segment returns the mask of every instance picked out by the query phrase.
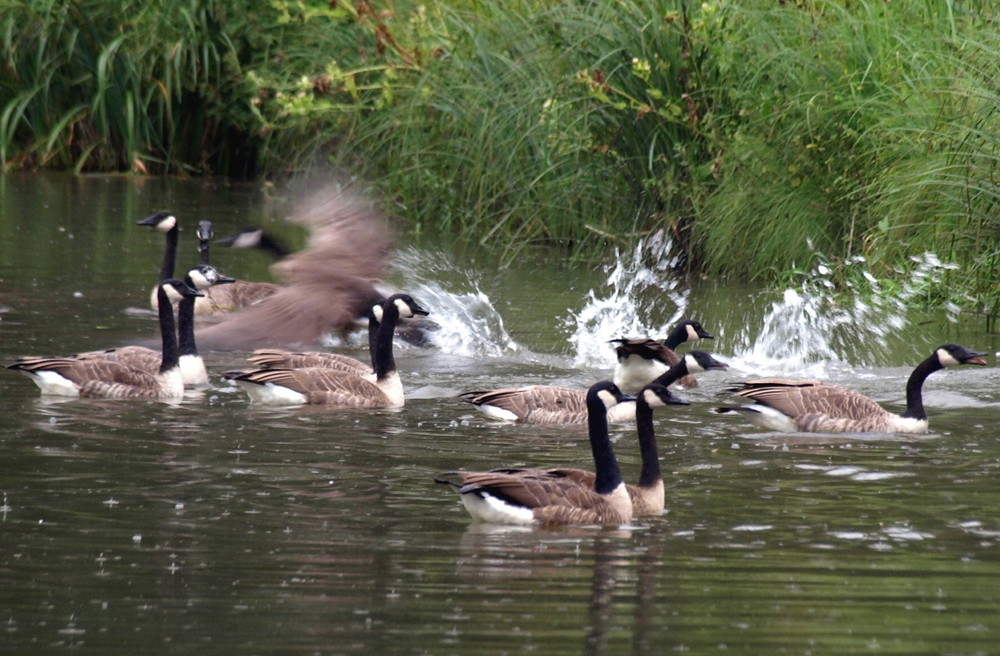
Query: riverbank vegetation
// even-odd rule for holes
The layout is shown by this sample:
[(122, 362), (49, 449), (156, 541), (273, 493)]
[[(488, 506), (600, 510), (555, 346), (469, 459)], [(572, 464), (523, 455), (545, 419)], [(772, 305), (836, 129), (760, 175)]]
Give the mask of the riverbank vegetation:
[(623, 0), (607, 2), (336, 0), (211, 1), (1, 0), (0, 161), (6, 170), (44, 167), (96, 171), (286, 178), (320, 164), (370, 180), (415, 231), (444, 231), (483, 243), (508, 260), (529, 244), (556, 244), (583, 258), (663, 229), (669, 235), (679, 265), (694, 272), (765, 279), (805, 266), (816, 256), (835, 265), (862, 256), (878, 278), (907, 275), (909, 258), (931, 251), (961, 267), (954, 278), (966, 309), (990, 315), (1000, 314), (1000, 86), (1000, 12), (991, 1), (749, 0)]

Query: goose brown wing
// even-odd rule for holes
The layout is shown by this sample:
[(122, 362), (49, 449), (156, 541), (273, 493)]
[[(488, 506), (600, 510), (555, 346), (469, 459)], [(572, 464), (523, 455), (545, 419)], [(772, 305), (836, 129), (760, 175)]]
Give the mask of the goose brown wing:
[(508, 388), (484, 391), (465, 392), (458, 397), (476, 405), (490, 405), (504, 409), (516, 415), (522, 423), (549, 424), (578, 423), (586, 418), (586, 392), (578, 389), (540, 385), (518, 388)]
[(305, 395), (310, 404), (322, 404), (346, 407), (367, 407), (371, 408), (386, 407), (391, 404), (389, 400), (377, 385), (360, 377), (320, 367), (299, 369), (266, 369), (240, 374), (239, 379), (260, 384), (269, 383), (282, 386)]
[(238, 280), (235, 282), (211, 287), (205, 291), (207, 303), (196, 303), (196, 314), (212, 314), (222, 312), (231, 312), (255, 304), (272, 295), (280, 289), (279, 285), (273, 283)]
[(78, 386), (81, 397), (115, 398), (158, 398), (161, 394), (161, 380), (157, 375), (129, 368), (116, 362), (99, 359), (88, 359), (43, 357), (19, 359), (12, 367), (32, 372), (49, 371), (57, 373)]
[(774, 378), (746, 381), (741, 387), (734, 390), (736, 394), (771, 407), (793, 418), (822, 415), (841, 419), (862, 420), (886, 414), (885, 410), (875, 401), (857, 392), (839, 386), (812, 380), (797, 380)]
[(152, 375), (157, 374), (162, 363), (162, 355), (159, 351), (144, 347), (136, 346), (125, 346), (106, 350), (85, 352), (77, 354), (73, 358), (80, 360), (103, 360), (116, 363), (130, 369), (142, 371)]
[(606, 501), (591, 488), (575, 482), (571, 476), (566, 477), (554, 476), (543, 470), (497, 470), (486, 472), (458, 472), (464, 482), (459, 492), (463, 494), (482, 492), (488, 493), (509, 503), (531, 509), (538, 509), (551, 506), (578, 507), (591, 507), (602, 504)]
[(648, 338), (624, 338), (615, 340), (619, 345), (616, 349), (619, 355), (625, 354), (632, 355), (638, 355), (644, 359), (657, 360), (671, 366), (678, 364), (680, 362), (680, 358), (674, 351), (655, 340)]
[(285, 258), (273, 266), (274, 275), (285, 283), (278, 291), (257, 303), (228, 315), (215, 325), (202, 328), (197, 332), (197, 343), (201, 349), (239, 349), (273, 345), (317, 345), (328, 332), (342, 332), (353, 326), (355, 319), (380, 298), (373, 281), (384, 277), (390, 251), (390, 239), (384, 217), (368, 202), (346, 191), (323, 189), (312, 196), (287, 220), (307, 226), (311, 236), (305, 248)]
[(295, 368), (322, 367), (364, 375), (373, 373), (371, 366), (343, 354), (322, 352), (295, 352), (276, 349), (258, 349), (247, 359), (256, 366), (275, 368)]

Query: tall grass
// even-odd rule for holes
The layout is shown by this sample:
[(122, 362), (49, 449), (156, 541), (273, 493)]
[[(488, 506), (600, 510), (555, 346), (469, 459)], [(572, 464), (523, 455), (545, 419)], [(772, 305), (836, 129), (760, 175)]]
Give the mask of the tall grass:
[(239, 57), (251, 46), (254, 31), (246, 7), (196, 0), (173, 2), (103, 2), (99, 0), (2, 0), (2, 73), (3, 111), (0, 115), (0, 162), (5, 168), (47, 166), (80, 170), (217, 171), (237, 174), (253, 171), (253, 163), (241, 159), (254, 139), (254, 123), (247, 112), (231, 101), (246, 95)]

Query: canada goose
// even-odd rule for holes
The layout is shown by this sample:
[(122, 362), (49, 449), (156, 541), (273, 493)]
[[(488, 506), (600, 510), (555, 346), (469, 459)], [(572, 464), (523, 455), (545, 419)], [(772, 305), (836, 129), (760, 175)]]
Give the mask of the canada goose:
[[(187, 296), (178, 303), (178, 346), (180, 371), (185, 385), (206, 385), (209, 381), (204, 362), (199, 353), (196, 345), (194, 327), (195, 303), (199, 297)], [(116, 362), (128, 368), (154, 374), (158, 372), (162, 358), (161, 352), (154, 349), (141, 346), (125, 346), (104, 350), (81, 353), (72, 357), (79, 359), (92, 359)], [(188, 286), (203, 292), (215, 285), (230, 284), (236, 279), (220, 274), (213, 266), (201, 264), (189, 270), (184, 280)]]
[(404, 403), (404, 393), (392, 353), (395, 325), (399, 318), (429, 314), (408, 294), (394, 294), (372, 310), (379, 324), (373, 351), (374, 381), (368, 377), (322, 367), (263, 369), (246, 372), (227, 372), (222, 374), (245, 389), (254, 401), (264, 404), (323, 404), (346, 407), (401, 407)]
[[(236, 280), (231, 284), (219, 287), (213, 287), (206, 292), (206, 297), (196, 305), (196, 313), (201, 316), (230, 312), (257, 303), (279, 290), (280, 286), (273, 283), (242, 280)], [(201, 261), (205, 264), (210, 263), (210, 246), (213, 236), (213, 227), (210, 221), (203, 220), (199, 222), (197, 233)]]
[(255, 226), (249, 226), (232, 235), (216, 240), (216, 244), (235, 248), (258, 249), (270, 254), (274, 260), (279, 260), (289, 255), (291, 251), (279, 240), (270, 235), (260, 228)]
[(273, 294), (253, 305), (225, 315), (216, 324), (198, 328), (198, 344), (203, 349), (225, 349), (234, 350), (264, 347), (319, 345), (329, 332), (343, 334), (354, 328), (357, 318), (382, 296), (374, 286), (374, 281), (382, 277), (387, 267), (390, 244), (384, 217), (367, 202), (347, 191), (324, 189), (308, 198), (302, 208), (288, 219), (311, 229), (307, 247), (286, 257), (272, 266), (273, 273), (285, 283)]
[(42, 394), (91, 398), (176, 400), (183, 397), (184, 385), (180, 372), (176, 330), (173, 314), (173, 303), (189, 296), (198, 296), (203, 293), (175, 279), (169, 278), (158, 285), (158, 312), (162, 341), (161, 364), (156, 374), (131, 369), (118, 363), (96, 359), (80, 359), (69, 357), (34, 357), (20, 359), (7, 367), (29, 376), (41, 390)]
[[(618, 338), (610, 341), (617, 344), (616, 353), (619, 363), (615, 371), (614, 381), (626, 393), (635, 393), (647, 383), (661, 375), (681, 360), (675, 350), (682, 343), (699, 339), (715, 339), (695, 320), (683, 320), (676, 325), (662, 344), (652, 339), (636, 339)], [(687, 389), (697, 387), (697, 379), (689, 373), (676, 383)]]
[(922, 400), (922, 386), (929, 375), (947, 366), (966, 364), (985, 366), (983, 355), (956, 344), (944, 344), (936, 349), (928, 358), (915, 367), (906, 384), (906, 410), (900, 415), (888, 412), (872, 399), (854, 391), (835, 385), (818, 381), (771, 378), (748, 381), (727, 390), (755, 402), (739, 407), (720, 407), (714, 411), (720, 414), (735, 413), (744, 416), (753, 423), (770, 430), (793, 432), (925, 433), (929, 426)]
[[(490, 418), (534, 424), (557, 425), (582, 424), (588, 419), (584, 391), (570, 388), (541, 385), (533, 385), (524, 387), (459, 393), (459, 398), (473, 405), (484, 414)], [(678, 363), (665, 372), (658, 382), (667, 385), (691, 373), (726, 368), (725, 364), (716, 360), (709, 354), (703, 351), (690, 351)], [(609, 408), (607, 420), (614, 423), (632, 421), (635, 417), (635, 404), (627, 402)]]
[(609, 439), (607, 411), (625, 399), (620, 389), (611, 381), (602, 381), (592, 386), (586, 393), (589, 436), (595, 469), (594, 473), (579, 469), (500, 469), (483, 472), (456, 471), (435, 476), (434, 481), (454, 487), (468, 512), (477, 520), (489, 523), (528, 525), (533, 524), (580, 524), (621, 525), (629, 522), (633, 515), (632, 505)]
[(640, 477), (636, 485), (626, 484), (632, 503), (634, 516), (660, 515), (665, 507), (665, 491), (661, 473), (653, 420), (654, 409), (671, 405), (688, 405), (687, 401), (674, 394), (668, 387), (671, 381), (665, 383), (653, 382), (641, 389), (634, 402), (637, 435), (640, 447), (641, 463)]

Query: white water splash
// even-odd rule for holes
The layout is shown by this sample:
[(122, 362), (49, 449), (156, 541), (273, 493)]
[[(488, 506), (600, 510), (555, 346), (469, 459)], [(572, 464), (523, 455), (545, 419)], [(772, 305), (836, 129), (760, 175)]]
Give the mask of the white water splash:
[(427, 319), (440, 327), (428, 333), (433, 344), (444, 352), (462, 356), (497, 356), (521, 351), (521, 347), (510, 336), (501, 317), (486, 294), (482, 292), (471, 273), (458, 270), (447, 262), (447, 257), (442, 252), (431, 252), (409, 248), (398, 252), (395, 263), (396, 267), (406, 279), (406, 291), (431, 312)]
[[(865, 268), (866, 258), (859, 256), (848, 259), (839, 266), (855, 269), (846, 276), (846, 290), (836, 290), (833, 267), (821, 258), (816, 266), (806, 274), (798, 287), (785, 289), (780, 300), (774, 301), (758, 326), (747, 326), (736, 341), (742, 343), (732, 363), (741, 370), (772, 373), (779, 371), (817, 378), (827, 378), (829, 365), (853, 360), (852, 355), (864, 344), (863, 352), (871, 353), (888, 346), (889, 340), (907, 325), (907, 303), (941, 281), (945, 271), (957, 268), (954, 264), (944, 263), (932, 252), (910, 258), (914, 265), (901, 289), (893, 292), (885, 292), (876, 277)], [(949, 316), (953, 321), (958, 308), (951, 308)]]
[(573, 364), (578, 367), (607, 366), (609, 361), (613, 361), (613, 351), (607, 343), (611, 339), (625, 337), (650, 337), (663, 339), (687, 310), (689, 290), (684, 288), (673, 272), (677, 259), (671, 255), (671, 241), (662, 230), (641, 240), (632, 251), (630, 258), (616, 251), (614, 264), (609, 269), (606, 287), (600, 290), (590, 290), (583, 308), (570, 314), (563, 322), (572, 332), (569, 340), (574, 357)]

